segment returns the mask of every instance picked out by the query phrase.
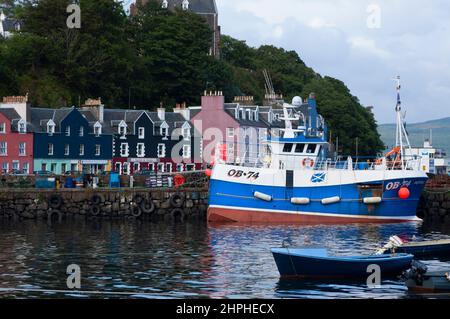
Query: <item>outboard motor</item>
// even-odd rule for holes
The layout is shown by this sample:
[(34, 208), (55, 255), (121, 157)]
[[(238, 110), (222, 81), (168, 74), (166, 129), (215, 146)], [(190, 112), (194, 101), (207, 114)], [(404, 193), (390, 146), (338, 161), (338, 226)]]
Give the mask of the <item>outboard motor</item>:
[(417, 285), (422, 285), (423, 283), (424, 275), (427, 273), (428, 269), (426, 265), (418, 261), (414, 260), (411, 265), (411, 269), (405, 272), (404, 272), (403, 276), (405, 280), (411, 280), (415, 281)]

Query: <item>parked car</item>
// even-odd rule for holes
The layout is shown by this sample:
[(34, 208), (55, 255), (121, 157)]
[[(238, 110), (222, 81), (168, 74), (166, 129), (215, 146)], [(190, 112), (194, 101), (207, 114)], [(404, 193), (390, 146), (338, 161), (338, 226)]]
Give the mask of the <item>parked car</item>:
[(40, 171), (36, 171), (35, 174), (37, 176), (53, 176), (54, 174), (54, 173), (50, 171), (46, 171), (42, 170)]
[(16, 176), (26, 176), (29, 174), (24, 170), (13, 170), (11, 173), (11, 175)]

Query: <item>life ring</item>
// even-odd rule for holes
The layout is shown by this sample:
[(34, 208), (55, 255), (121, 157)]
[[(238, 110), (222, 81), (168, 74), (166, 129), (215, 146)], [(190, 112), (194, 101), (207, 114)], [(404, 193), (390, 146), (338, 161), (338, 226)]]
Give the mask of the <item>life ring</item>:
[(313, 168), (315, 163), (313, 159), (309, 158), (304, 158), (302, 162), (302, 166), (305, 167)]
[(180, 193), (176, 193), (171, 196), (169, 200), (170, 204), (173, 208), (179, 208), (183, 207), (184, 201), (185, 203), (185, 198), (184, 194)]
[(174, 185), (175, 187), (179, 187), (185, 184), (186, 180), (184, 176), (182, 175), (176, 175), (173, 180), (174, 180)]
[(54, 209), (59, 209), (62, 205), (62, 201), (63, 203), (62, 197), (58, 194), (52, 194), (49, 199), (49, 206)]
[(151, 200), (144, 200), (140, 203), (140, 207), (142, 211), (146, 214), (152, 214), (155, 210), (155, 206), (154, 202), (150, 199)]

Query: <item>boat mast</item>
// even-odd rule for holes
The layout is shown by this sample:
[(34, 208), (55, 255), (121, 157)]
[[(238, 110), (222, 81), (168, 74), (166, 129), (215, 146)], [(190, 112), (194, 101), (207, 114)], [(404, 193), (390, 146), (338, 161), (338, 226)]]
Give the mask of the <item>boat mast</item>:
[[(404, 150), (405, 145), (409, 149), (411, 155), (411, 147), (407, 133), (404, 125), (403, 118), (401, 113), (402, 109), (401, 102), (401, 94), (400, 96), (401, 87), (400, 76), (397, 76), (396, 80), (397, 82), (397, 99), (396, 112), (397, 116), (396, 139), (396, 147), (400, 147), (400, 153), (401, 163), (402, 169), (405, 169), (403, 160), (405, 151)], [(406, 145), (402, 142), (405, 137)]]

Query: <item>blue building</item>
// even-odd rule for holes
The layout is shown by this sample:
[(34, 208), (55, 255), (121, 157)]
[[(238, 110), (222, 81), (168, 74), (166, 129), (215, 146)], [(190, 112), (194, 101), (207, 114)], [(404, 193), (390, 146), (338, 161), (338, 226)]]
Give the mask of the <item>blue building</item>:
[(76, 107), (56, 109), (34, 108), (30, 109), (34, 135), (34, 170), (37, 171), (41, 170), (50, 171), (56, 174), (63, 174), (68, 171), (82, 171), (92, 173), (97, 173), (110, 170), (111, 166), (112, 152), (112, 136), (111, 132), (98, 115), (103, 113), (103, 106), (101, 102), (96, 104), (94, 100), (88, 100), (89, 104), (81, 109), (74, 108)]

